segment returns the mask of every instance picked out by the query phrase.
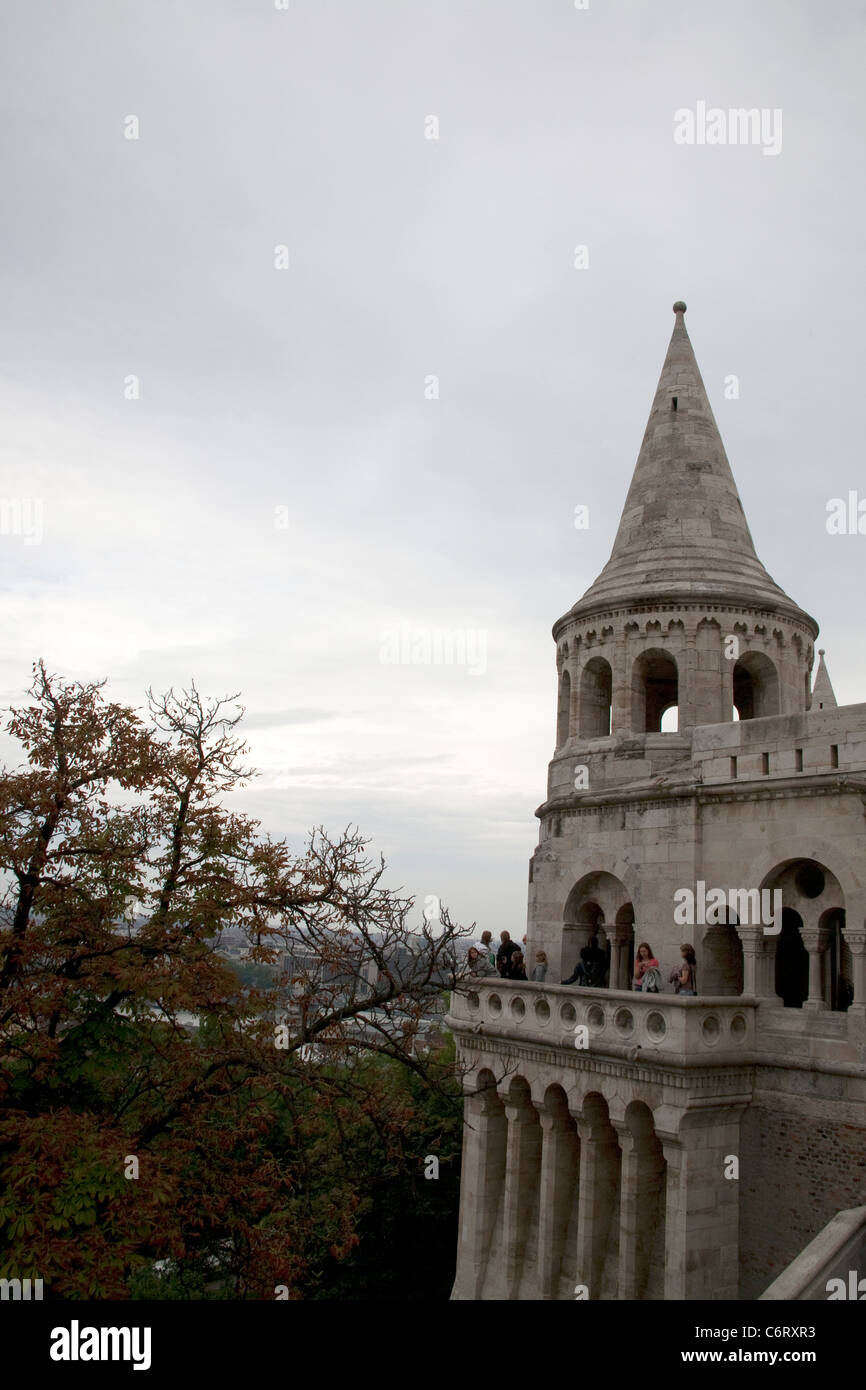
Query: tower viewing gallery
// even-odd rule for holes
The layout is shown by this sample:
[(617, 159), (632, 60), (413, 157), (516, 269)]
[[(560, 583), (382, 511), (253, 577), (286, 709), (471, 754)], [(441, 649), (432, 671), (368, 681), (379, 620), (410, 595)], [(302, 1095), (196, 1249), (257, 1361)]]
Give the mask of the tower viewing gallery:
[[(812, 685), (818, 623), (774, 582), (758, 558), (678, 302), (675, 324), (609, 561), (583, 597), (553, 626), (558, 676), (556, 740), (529, 878), (527, 974), (542, 949), (549, 965), (543, 983), (481, 976), (453, 995), (450, 1016), (466, 1092), (457, 1271), (452, 1298), (470, 1300), (827, 1298), (828, 1279), (866, 1266), (866, 702), (838, 707), (821, 653)], [(633, 989), (636, 947), (646, 941), (660, 964), (661, 992)], [(668, 976), (683, 965), (682, 943), (695, 947), (695, 994), (678, 994)], [(588, 984), (564, 984), (588, 947), (597, 963)]]

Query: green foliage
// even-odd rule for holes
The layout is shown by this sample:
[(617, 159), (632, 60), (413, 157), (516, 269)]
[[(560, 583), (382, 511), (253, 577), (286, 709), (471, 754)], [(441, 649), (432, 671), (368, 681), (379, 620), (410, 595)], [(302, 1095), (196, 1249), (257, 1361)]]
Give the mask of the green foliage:
[[(455, 1076), (455, 1044), (451, 1035), (430, 1061), (432, 1088), (394, 1063), (384, 1063), (383, 1071), (393, 1102), (406, 1106), (411, 1116), (395, 1150), (382, 1143), (376, 1129), (367, 1130), (353, 1147), (358, 1185), (363, 1194), (357, 1217), (358, 1244), (344, 1262), (331, 1261), (323, 1270), (319, 1287), (309, 1296), (344, 1301), (446, 1301), (454, 1279), (463, 1113), (462, 1092)], [(428, 1155), (439, 1159), (439, 1177), (425, 1177)]]

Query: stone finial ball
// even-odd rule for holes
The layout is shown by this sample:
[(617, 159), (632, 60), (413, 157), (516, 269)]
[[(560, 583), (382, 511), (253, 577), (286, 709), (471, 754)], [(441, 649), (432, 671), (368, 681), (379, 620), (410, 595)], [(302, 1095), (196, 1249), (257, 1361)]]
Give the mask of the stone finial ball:
[(687, 308), (686, 302), (679, 300), (673, 304), (673, 310), (675, 313), (680, 312), (685, 312)]
[(819, 656), (823, 658), (825, 654), (825, 649), (819, 649)]

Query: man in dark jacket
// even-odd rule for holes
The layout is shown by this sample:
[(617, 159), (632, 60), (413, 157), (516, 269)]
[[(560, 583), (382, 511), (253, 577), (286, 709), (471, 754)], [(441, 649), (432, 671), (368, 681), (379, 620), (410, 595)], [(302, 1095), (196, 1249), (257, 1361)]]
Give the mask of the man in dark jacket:
[(593, 936), (588, 945), (580, 951), (580, 960), (575, 967), (572, 976), (561, 982), (565, 984), (577, 983), (591, 987), (602, 988), (607, 964), (606, 954), (599, 946), (597, 936)]
[(502, 931), (500, 935), (500, 945), (497, 952), (496, 964), (500, 977), (509, 978), (511, 957), (519, 948), (518, 944), (512, 941), (508, 931)]

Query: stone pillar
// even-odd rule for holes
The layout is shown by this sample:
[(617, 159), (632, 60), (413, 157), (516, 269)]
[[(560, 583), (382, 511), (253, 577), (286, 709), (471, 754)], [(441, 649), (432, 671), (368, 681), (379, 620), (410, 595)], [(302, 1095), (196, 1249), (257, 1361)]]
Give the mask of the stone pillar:
[(627, 639), (622, 631), (616, 638), (612, 655), (612, 689), (611, 734), (620, 734), (631, 729), (630, 715), (630, 679), (627, 656)]
[(509, 1300), (517, 1297), (522, 1274), (526, 1242), (532, 1211), (538, 1192), (542, 1133), (536, 1112), (527, 1095), (509, 1096), (504, 1107), (508, 1124), (505, 1171), (505, 1194), (503, 1210), (503, 1240), (506, 1295)]
[(506, 1143), (506, 1119), (504, 1109), (493, 1084), (489, 1088), (467, 1095), (464, 1104), (464, 1138), (460, 1192), (458, 1265), (452, 1298), (474, 1301), (480, 1299), (484, 1282), (491, 1237), (498, 1212), (505, 1171)]
[(697, 723), (696, 712), (696, 680), (697, 664), (696, 633), (694, 629), (686, 632), (685, 645), (679, 676), (679, 714), (678, 725), (680, 731)]
[(607, 1245), (610, 1234), (611, 1215), (619, 1181), (620, 1157), (617, 1136), (606, 1115), (595, 1114), (579, 1120), (580, 1160), (578, 1201), (579, 1205), (576, 1270), (576, 1283), (586, 1285), (591, 1300), (599, 1297)]
[(862, 1024), (866, 1019), (866, 929), (845, 925), (841, 931), (852, 956), (853, 978), (853, 1000), (847, 1011), (848, 1014), (860, 1019)]
[(628, 945), (634, 927), (630, 925), (614, 925), (611, 929), (611, 939), (612, 945), (610, 971), (609, 988), (616, 990), (627, 990), (631, 988), (631, 982), (628, 969)]
[(639, 1300), (643, 1298), (649, 1273), (650, 1259), (657, 1221), (659, 1184), (664, 1168), (664, 1159), (651, 1127), (640, 1133), (634, 1134), (626, 1123), (616, 1125), (622, 1157), (621, 1164), (618, 1296), (622, 1300)]
[(560, 1269), (577, 1181), (579, 1161), (579, 1146), (574, 1123), (564, 1105), (560, 1107), (543, 1109), (539, 1115), (542, 1137), (541, 1170), (539, 1193), (539, 1247), (538, 1260), (540, 1296), (543, 1301), (557, 1299)]
[[(782, 1006), (782, 998), (776, 993), (775, 978), (776, 951), (779, 938), (778, 934), (772, 935), (764, 933), (762, 928), (758, 943), (756, 959), (757, 989), (757, 998), (776, 1006)], [(741, 927), (738, 931), (746, 930)]]
[(759, 998), (765, 998), (766, 981), (764, 935), (762, 926), (746, 925), (737, 925), (736, 930), (743, 949), (743, 995)]
[(659, 1133), (667, 1166), (664, 1300), (730, 1300), (738, 1298), (739, 1270), (739, 1188), (738, 1173), (740, 1116), (746, 1105), (738, 1105), (684, 1115), (677, 1133)]
[(567, 742), (578, 736), (580, 712), (579, 704), (580, 698), (580, 683), (578, 663), (571, 657), (568, 662), (564, 664), (564, 670), (568, 670), (570, 685), (570, 692), (568, 712), (568, 727)]
[(809, 955), (809, 995), (803, 1006), (804, 1012), (813, 1013), (827, 1011), (829, 1006), (825, 996), (824, 981), (823, 956), (829, 943), (829, 934), (817, 926), (803, 926), (800, 935)]

